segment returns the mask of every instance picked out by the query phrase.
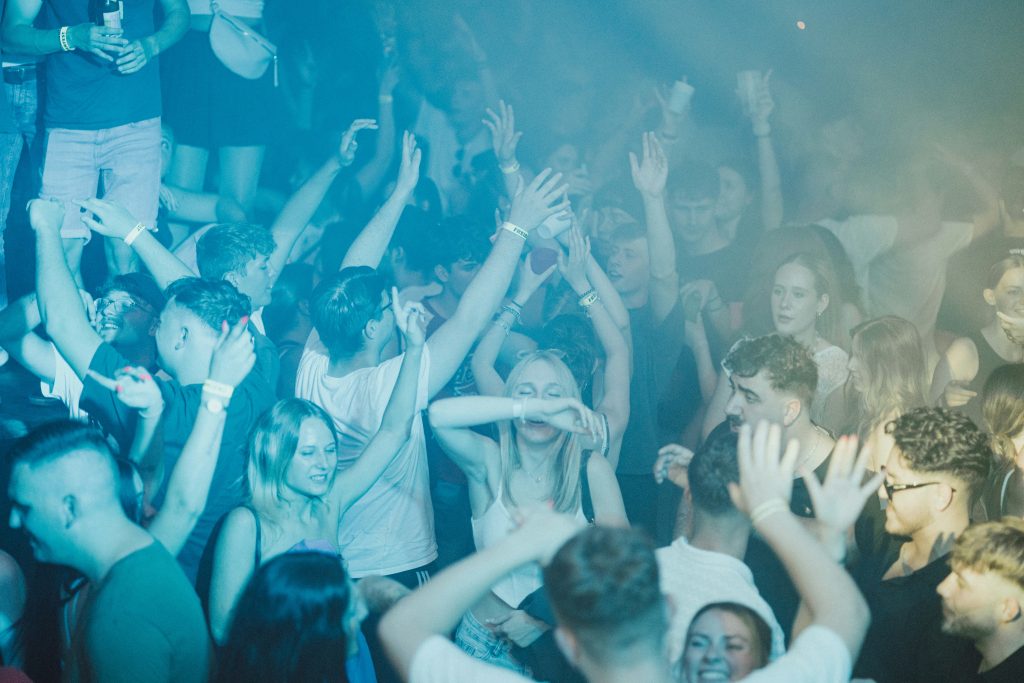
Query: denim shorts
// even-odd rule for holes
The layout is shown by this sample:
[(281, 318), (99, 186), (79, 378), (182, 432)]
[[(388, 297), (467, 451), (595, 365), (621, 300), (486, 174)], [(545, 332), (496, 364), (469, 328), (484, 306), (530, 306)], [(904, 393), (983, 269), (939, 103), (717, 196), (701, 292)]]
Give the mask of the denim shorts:
[(522, 675), (526, 674), (525, 668), (511, 656), (511, 644), (494, 636), (494, 633), (473, 616), (471, 612), (466, 612), (455, 633), (455, 644), (475, 658), (493, 665), (511, 670)]
[(51, 128), (46, 131), (41, 197), (62, 200), (67, 206), (61, 234), (64, 238), (90, 238), (90, 229), (82, 222), (80, 212), (72, 202), (96, 197), (102, 180), (103, 198), (115, 202), (130, 212), (135, 219), (150, 226), (155, 224), (157, 216), (161, 169), (161, 126), (159, 117), (105, 129), (87, 130)]

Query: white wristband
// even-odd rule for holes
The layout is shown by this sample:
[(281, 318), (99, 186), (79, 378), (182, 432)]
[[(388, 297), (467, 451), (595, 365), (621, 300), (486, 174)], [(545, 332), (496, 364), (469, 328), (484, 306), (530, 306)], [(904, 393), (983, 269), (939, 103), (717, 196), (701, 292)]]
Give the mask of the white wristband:
[(141, 233), (147, 229), (145, 225), (140, 222), (134, 227), (124, 236), (123, 241), (126, 246), (131, 246)]

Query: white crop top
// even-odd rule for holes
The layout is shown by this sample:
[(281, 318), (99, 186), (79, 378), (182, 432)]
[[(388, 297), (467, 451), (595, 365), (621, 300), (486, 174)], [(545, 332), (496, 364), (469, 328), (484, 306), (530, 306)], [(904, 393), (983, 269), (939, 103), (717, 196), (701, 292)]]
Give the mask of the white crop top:
[[(251, 19), (259, 19), (263, 17), (264, 0), (216, 0), (217, 8), (226, 13), (237, 17)], [(214, 0), (187, 0), (192, 15), (213, 15), (212, 5)]]
[[(482, 550), (500, 540), (516, 529), (516, 524), (504, 504), (500, 489), (496, 498), (480, 518), (471, 520), (475, 544), (478, 550)], [(496, 596), (512, 607), (517, 608), (524, 599), (543, 585), (542, 572), (539, 563), (533, 562), (522, 566), (509, 573), (491, 589)], [(581, 505), (575, 517), (584, 524), (588, 523)]]

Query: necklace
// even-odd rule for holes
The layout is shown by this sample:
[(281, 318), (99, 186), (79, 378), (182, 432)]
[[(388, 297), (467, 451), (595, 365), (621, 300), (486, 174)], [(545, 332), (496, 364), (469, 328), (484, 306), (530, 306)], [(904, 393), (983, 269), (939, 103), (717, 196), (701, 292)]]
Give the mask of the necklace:
[(519, 469), (530, 479), (536, 484), (540, 485), (545, 477), (547, 463), (542, 463), (536, 470), (541, 472), (538, 475), (536, 472), (532, 473), (520, 462), (520, 466)]

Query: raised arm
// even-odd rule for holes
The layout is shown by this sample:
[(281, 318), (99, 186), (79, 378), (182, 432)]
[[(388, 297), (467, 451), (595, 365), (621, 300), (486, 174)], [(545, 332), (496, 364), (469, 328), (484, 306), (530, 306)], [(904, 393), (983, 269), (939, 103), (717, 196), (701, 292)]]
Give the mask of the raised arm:
[(365, 265), (374, 268), (378, 267), (390, 242), (401, 215), (419, 180), (419, 172), (421, 153), (417, 146), (415, 136), (407, 130), (403, 135), (402, 158), (396, 185), (392, 193), (356, 238), (345, 255), (341, 268)]
[(275, 241), (275, 248), (269, 259), (268, 263), (275, 281), (283, 269), (294, 245), (308, 225), (341, 170), (354, 162), (357, 145), (356, 137), (359, 131), (367, 129), (372, 130), (377, 129), (377, 122), (371, 119), (356, 119), (350, 125), (342, 137), (338, 152), (330, 157), (291, 197), (284, 206), (271, 227), (271, 232)]
[(35, 199), (29, 203), (29, 221), (36, 234), (36, 287), (39, 311), (48, 333), (58, 350), (79, 377), (83, 381), (93, 357), (102, 341), (90, 325), (86, 313), (83, 309), (76, 284), (66, 262), (60, 232), (65, 207), (58, 201)]
[[(811, 615), (813, 624), (825, 627), (840, 637), (850, 652), (851, 661), (856, 660), (870, 620), (868, 607), (852, 578), (829, 554), (823, 546), (789, 509), (795, 464), (799, 455), (799, 444), (792, 441), (788, 444), (785, 454), (781, 455), (781, 431), (779, 426), (762, 421), (754, 431), (746, 424), (741, 429), (738, 446), (740, 480), (738, 484), (730, 484), (730, 494), (737, 508), (749, 515), (755, 528), (781, 560)], [(862, 458), (855, 463), (847, 462), (838, 463), (850, 481), (855, 481), (854, 470), (862, 477), (866, 460)], [(880, 484), (881, 478), (877, 476), (858, 490), (862, 503)]]
[(42, 0), (8, 0), (4, 13), (2, 37), (4, 51), (11, 54), (42, 55), (60, 52), (64, 49), (61, 38), (62, 32), (69, 48), (86, 51), (106, 61), (112, 62), (129, 42), (122, 38), (123, 30), (87, 23), (56, 29), (37, 29), (33, 25), (42, 7)]
[(631, 354), (625, 337), (606, 309), (603, 301), (592, 286), (587, 276), (587, 265), (591, 260), (589, 238), (584, 238), (575, 226), (569, 232), (569, 254), (559, 254), (559, 267), (565, 280), (579, 297), (605, 353), (603, 395), (595, 406), (596, 411), (605, 415), (608, 422), (608, 459), (613, 469), (617, 466), (623, 436), (629, 419), (630, 409), (629, 401), (631, 374), (630, 370)]
[(416, 411), (421, 363), (425, 336), (423, 327), (424, 313), (420, 304), (411, 302), (402, 305), (398, 298), (398, 290), (392, 288), (392, 299), (396, 323), (406, 343), (406, 348), (395, 384), (377, 432), (367, 445), (353, 466), (337, 475), (331, 493), (340, 515), (357, 500), (374, 484), (409, 437)]
[(764, 230), (774, 230), (782, 224), (784, 208), (779, 167), (771, 137), (770, 117), (774, 109), (774, 104), (769, 85), (771, 71), (767, 71), (758, 85), (753, 101), (745, 103), (746, 112), (752, 124), (752, 130), (757, 142), (757, 152), (760, 181), (761, 207), (761, 219)]
[(507, 195), (513, 197), (519, 184), (524, 178), (520, 165), (516, 157), (516, 149), (523, 132), (515, 131), (515, 117), (513, 108), (502, 100), (498, 104), (497, 111), (488, 108), (483, 122), (491, 134), (493, 148), (502, 176)]
[(431, 636), (444, 636), (454, 629), (463, 614), (506, 574), (519, 566), (536, 561), (546, 563), (564, 543), (578, 531), (578, 524), (569, 516), (547, 511), (534, 511), (519, 529), (495, 544), (459, 562), (401, 600), (385, 615), (380, 624), (380, 635), (392, 662), (405, 680), (409, 680), (410, 667), (420, 646)]
[(163, 21), (159, 29), (151, 35), (129, 42), (116, 61), (117, 70), (123, 75), (134, 73), (142, 69), (155, 57), (170, 47), (184, 36), (189, 27), (190, 12), (186, 0), (160, 0), (163, 17)]
[(120, 239), (133, 248), (135, 252), (152, 275), (162, 290), (173, 282), (184, 277), (198, 276), (156, 239), (151, 231), (122, 207), (110, 201), (99, 199), (87, 199), (79, 204), (93, 215), (83, 215), (83, 222), (94, 232), (113, 239)]
[(546, 169), (514, 196), (508, 222), (499, 229), (491, 252), (483, 265), (464, 293), (453, 316), (438, 328), (429, 341), (431, 353), (429, 395), (433, 396), (445, 386), (458, 368), (505, 294), (522, 251), (529, 232), (541, 224), (547, 217), (566, 210), (569, 204), (564, 197), (565, 185), (561, 184), (561, 176)]
[(640, 162), (632, 151), (629, 156), (634, 185), (641, 194), (643, 199), (648, 245), (650, 257), (650, 282), (649, 299), (655, 321), (659, 323), (665, 319), (676, 304), (679, 293), (679, 278), (676, 268), (675, 246), (664, 202), (664, 193), (668, 172), (668, 161), (654, 133), (644, 133), (643, 138), (643, 156)]
[(493, 396), (500, 396), (504, 394), (505, 383), (496, 370), (495, 365), (504, 344), (513, 334), (517, 334), (521, 343), (533, 344), (533, 339), (513, 332), (514, 326), (519, 322), (523, 309), (543, 283), (549, 278), (555, 267), (553, 266), (541, 273), (534, 273), (529, 257), (520, 262), (516, 293), (501, 310), (492, 323), (486, 330), (474, 349), (471, 364), (474, 379), (481, 394)]
[(392, 164), (395, 152), (395, 136), (394, 91), (398, 83), (398, 67), (392, 64), (384, 72), (379, 83), (378, 96), (379, 110), (378, 114), (379, 130), (374, 156), (361, 168), (355, 173), (355, 180), (359, 187), (361, 197), (365, 199), (375, 194)]

